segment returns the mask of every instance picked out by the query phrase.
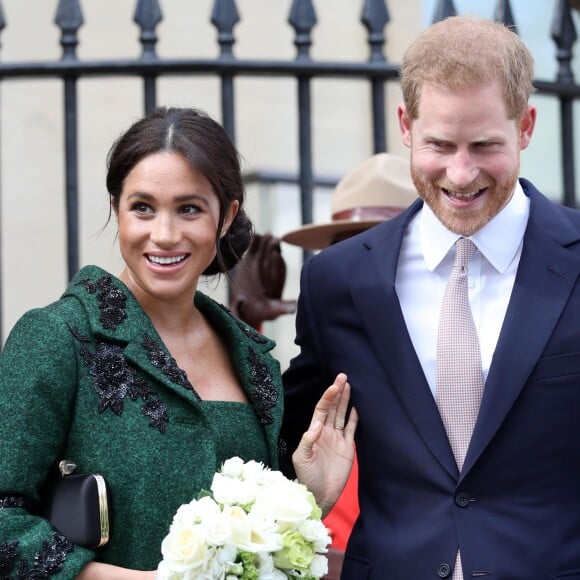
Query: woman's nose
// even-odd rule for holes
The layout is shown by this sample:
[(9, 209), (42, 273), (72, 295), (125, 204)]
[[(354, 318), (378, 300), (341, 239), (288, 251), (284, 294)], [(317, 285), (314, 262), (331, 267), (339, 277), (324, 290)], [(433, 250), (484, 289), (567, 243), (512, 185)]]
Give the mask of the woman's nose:
[(161, 213), (155, 218), (150, 236), (153, 242), (160, 246), (173, 246), (180, 240), (180, 231), (173, 217), (164, 213)]

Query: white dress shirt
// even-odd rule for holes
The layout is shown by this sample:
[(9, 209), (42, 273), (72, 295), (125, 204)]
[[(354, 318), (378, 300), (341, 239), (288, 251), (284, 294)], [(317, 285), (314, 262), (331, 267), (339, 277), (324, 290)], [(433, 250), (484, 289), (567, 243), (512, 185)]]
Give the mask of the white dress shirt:
[[(408, 331), (431, 391), (435, 397), (436, 383), (436, 352), (439, 312), (445, 289), (453, 264), (455, 255), (454, 244), (460, 236), (446, 229), (425, 203), (408, 226), (401, 248), (396, 277), (396, 289)], [(470, 261), (468, 274), (469, 284), (469, 299), (480, 344), (484, 383), (487, 376), (511, 295), (522, 250), (523, 239), (529, 216), (529, 200), (518, 183), (510, 201), (494, 218), (470, 238), (477, 248)]]

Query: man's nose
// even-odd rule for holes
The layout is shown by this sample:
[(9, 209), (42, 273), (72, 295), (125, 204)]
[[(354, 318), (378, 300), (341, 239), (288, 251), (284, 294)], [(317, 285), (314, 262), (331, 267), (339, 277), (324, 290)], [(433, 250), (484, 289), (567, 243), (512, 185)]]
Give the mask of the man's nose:
[(456, 188), (462, 188), (467, 186), (476, 180), (479, 174), (479, 170), (473, 157), (468, 151), (457, 151), (451, 159), (447, 171), (447, 178)]

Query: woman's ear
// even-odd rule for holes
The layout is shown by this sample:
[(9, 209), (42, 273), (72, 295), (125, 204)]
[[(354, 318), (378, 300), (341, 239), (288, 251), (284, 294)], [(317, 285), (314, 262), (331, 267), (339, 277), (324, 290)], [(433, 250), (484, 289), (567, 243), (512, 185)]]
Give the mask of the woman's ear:
[(238, 200), (233, 200), (230, 204), (227, 214), (225, 216), (220, 235), (220, 239), (224, 237), (235, 218), (239, 210), (240, 204)]

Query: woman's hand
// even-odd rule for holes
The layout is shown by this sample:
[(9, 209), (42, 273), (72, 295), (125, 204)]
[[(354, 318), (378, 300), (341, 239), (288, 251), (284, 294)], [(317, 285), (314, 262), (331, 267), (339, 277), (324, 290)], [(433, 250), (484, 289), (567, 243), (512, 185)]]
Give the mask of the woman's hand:
[(308, 487), (315, 497), (325, 516), (337, 500), (347, 481), (354, 459), (354, 435), (358, 419), (356, 409), (352, 409), (347, 423), (346, 414), (350, 397), (350, 387), (345, 374), (339, 373), (333, 384), (325, 392), (317, 404), (308, 430), (304, 434), (292, 457), (293, 464), (299, 481)]
[(132, 570), (97, 562), (89, 562), (77, 577), (77, 580), (155, 580), (158, 571), (142, 571)]

